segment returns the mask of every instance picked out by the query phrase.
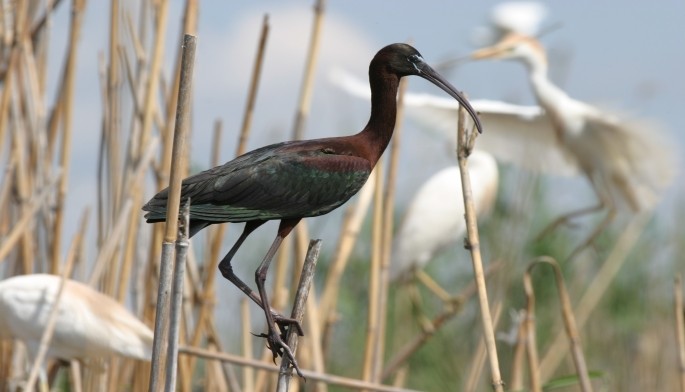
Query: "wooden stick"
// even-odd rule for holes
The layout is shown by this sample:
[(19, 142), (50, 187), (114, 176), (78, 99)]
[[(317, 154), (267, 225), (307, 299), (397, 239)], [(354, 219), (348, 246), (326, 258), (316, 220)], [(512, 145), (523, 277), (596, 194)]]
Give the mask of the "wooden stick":
[(479, 238), (475, 208), (471, 187), (470, 176), (467, 167), (467, 159), (473, 144), (468, 142), (464, 124), (465, 110), (460, 106), (458, 121), (458, 141), (457, 154), (461, 178), (467, 230), (467, 247), (470, 251), (474, 272), (474, 278), (476, 283), (483, 326), (484, 337), (489, 358), (493, 389), (498, 392), (502, 392), (504, 383), (501, 377), (500, 372), (493, 325), (487, 294), (480, 250)]
[[(306, 305), (318, 260), (321, 247), (321, 240), (311, 240), (307, 252), (295, 297), (295, 300), (291, 314), (291, 318), (295, 319), (299, 322), (303, 321)], [(280, 367), (277, 385), (277, 392), (287, 392), (289, 389), (289, 385), (292, 378), (292, 369), (289, 357), (284, 355)], [(294, 356), (296, 354), (298, 339), (297, 333), (293, 333), (292, 329), (288, 329), (287, 343)]]
[(681, 392), (685, 392), (685, 322), (683, 303), (682, 278), (680, 274), (677, 274), (674, 283), (674, 309), (676, 324), (676, 340), (678, 347), (678, 359), (679, 367), (678, 372), (681, 390)]
[[(366, 389), (381, 392), (418, 392), (414, 390), (392, 387), (379, 384), (365, 382), (355, 379), (329, 374), (322, 374), (303, 369), (301, 373), (309, 380), (326, 382), (331, 385), (337, 385), (348, 388), (361, 389)], [(250, 366), (254, 368), (276, 373), (280, 372), (280, 368), (265, 362), (258, 360), (249, 360), (239, 356), (221, 352), (215, 352), (196, 347), (182, 347), (178, 350), (180, 354), (193, 355), (213, 360), (228, 362), (243, 366)]]
[(174, 135), (171, 172), (164, 241), (162, 245), (162, 258), (161, 262), (155, 325), (155, 336), (153, 344), (152, 367), (149, 387), (149, 391), (158, 391), (158, 384), (161, 368), (160, 360), (163, 355), (163, 345), (168, 315), (167, 311), (169, 299), (169, 292), (171, 284), (171, 271), (173, 267), (171, 263), (171, 254), (173, 250), (173, 242), (177, 232), (182, 176), (185, 172), (186, 158), (186, 136), (190, 122), (190, 117), (189, 113), (191, 96), (192, 78), (196, 41), (195, 36), (185, 34), (183, 42), (183, 55), (178, 102), (176, 110), (176, 118)]
[[(253, 340), (252, 335), (250, 332), (251, 324), (250, 309), (250, 305), (247, 298), (243, 297), (240, 302), (242, 327), (241, 331), (242, 333), (242, 345), (243, 357), (249, 360), (253, 360), (253, 346), (252, 344)], [(254, 369), (251, 367), (244, 367), (243, 372), (243, 387), (248, 391), (254, 391)]]

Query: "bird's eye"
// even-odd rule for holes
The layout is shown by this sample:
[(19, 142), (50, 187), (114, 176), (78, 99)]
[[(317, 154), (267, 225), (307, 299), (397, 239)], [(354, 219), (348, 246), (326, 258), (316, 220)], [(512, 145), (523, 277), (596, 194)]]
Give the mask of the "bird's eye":
[(408, 57), (408, 60), (413, 63), (415, 63), (419, 61), (420, 60), (420, 56), (417, 54), (413, 54)]

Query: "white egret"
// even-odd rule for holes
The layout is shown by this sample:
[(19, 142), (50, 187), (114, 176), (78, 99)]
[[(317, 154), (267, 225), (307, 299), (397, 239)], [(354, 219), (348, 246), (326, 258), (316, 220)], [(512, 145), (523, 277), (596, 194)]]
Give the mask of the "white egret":
[[(625, 205), (635, 212), (653, 207), (661, 194), (674, 178), (676, 165), (673, 150), (665, 140), (664, 135), (656, 125), (643, 120), (633, 119), (612, 114), (572, 98), (547, 78), (547, 60), (544, 48), (536, 39), (518, 33), (511, 33), (493, 46), (478, 50), (470, 56), (474, 59), (511, 59), (520, 61), (526, 66), (532, 88), (536, 98), (547, 114), (548, 127), (544, 133), (553, 136), (553, 142), (547, 148), (557, 150), (566, 157), (566, 161), (587, 177), (598, 199), (597, 205), (564, 215), (550, 225), (551, 229), (575, 217), (607, 209), (607, 213), (588, 238), (572, 254), (590, 244), (594, 239), (614, 218), (618, 205)], [(518, 137), (512, 133), (511, 139)]]
[[(458, 166), (453, 166), (444, 169), (430, 177), (418, 190), (407, 207), (399, 229), (394, 237), (390, 271), (390, 277), (394, 280), (411, 274), (414, 270), (422, 268), (440, 251), (463, 240), (466, 228), (462, 198), (461, 178)], [(498, 171), (496, 162), (492, 156), (482, 151), (474, 150), (468, 160), (468, 168), (472, 184), (472, 190), (477, 214), (481, 215), (490, 211), (494, 203), (498, 186)]]
[[(67, 360), (101, 358), (116, 355), (148, 361), (151, 359), (153, 332), (123, 306), (113, 299), (77, 281), (67, 280), (58, 307), (57, 317), (53, 335), (48, 352), (48, 356)], [(17, 339), (24, 342), (31, 355), (35, 357), (50, 311), (54, 305), (61, 279), (58, 275), (34, 274), (13, 277), (0, 282), (0, 339)]]

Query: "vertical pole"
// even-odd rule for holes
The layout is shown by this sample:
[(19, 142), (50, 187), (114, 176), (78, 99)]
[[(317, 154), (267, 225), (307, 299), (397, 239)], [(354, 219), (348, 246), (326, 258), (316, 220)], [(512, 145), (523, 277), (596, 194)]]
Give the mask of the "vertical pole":
[(160, 363), (163, 359), (163, 345), (168, 317), (168, 311), (173, 266), (171, 262), (171, 258), (173, 251), (173, 243), (176, 238), (178, 225), (178, 215), (180, 206), (181, 178), (185, 170), (185, 160), (186, 136), (190, 118), (189, 113), (193, 70), (196, 42), (196, 37), (186, 34), (183, 41), (182, 66), (180, 72), (180, 86), (179, 90), (173, 143), (172, 162), (167, 209), (165, 234), (162, 246), (162, 258), (160, 264), (160, 278), (156, 310), (155, 331), (155, 336), (153, 344), (152, 364), (149, 387), (150, 392), (159, 391)]

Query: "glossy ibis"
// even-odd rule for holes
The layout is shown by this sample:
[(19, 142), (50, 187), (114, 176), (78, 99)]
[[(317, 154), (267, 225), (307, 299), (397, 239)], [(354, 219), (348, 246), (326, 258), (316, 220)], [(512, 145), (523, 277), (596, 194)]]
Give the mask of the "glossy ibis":
[[(270, 262), (282, 241), (302, 218), (324, 215), (342, 205), (361, 188), (388, 144), (393, 133), (396, 117), (396, 98), (399, 82), (403, 76), (416, 75), (425, 78), (442, 89), (466, 107), (481, 131), (481, 127), (475, 112), (461, 93), (428, 65), (417, 50), (407, 44), (392, 44), (380, 50), (371, 61), (369, 68), (369, 80), (372, 92), (370, 120), (362, 131), (351, 136), (277, 143), (251, 151), (225, 164), (186, 178), (182, 183), (181, 200), (190, 199), (190, 236), (209, 225), (227, 222), (246, 222), (243, 232), (219, 265), (222, 275), (239, 288), (264, 310), (267, 322), (268, 333), (259, 335), (265, 337), (275, 359), (279, 355), (287, 355), (300, 375), (295, 358), (283, 339), (288, 328), (294, 327), (301, 336), (302, 332), (299, 323), (271, 310), (264, 285)], [(231, 259), (249, 234), (268, 220), (281, 220), (276, 237), (255, 273), (258, 296), (233, 273)], [(148, 222), (164, 222), (168, 196), (168, 188), (153, 197), (143, 208)], [(275, 331), (276, 324), (281, 329), (280, 335)]]
[(470, 56), (474, 59), (512, 59), (525, 63), (529, 76), (529, 80), (536, 98), (545, 111), (548, 125), (545, 132), (553, 136), (553, 141), (547, 148), (559, 150), (558, 154), (566, 157), (567, 165), (584, 174), (589, 181), (598, 199), (597, 205), (566, 214), (553, 222), (543, 234), (575, 217), (597, 212), (606, 209), (608, 213), (586, 240), (571, 253), (571, 257), (591, 243), (595, 238), (613, 219), (617, 210), (617, 202), (635, 212), (653, 207), (664, 190), (673, 180), (676, 166), (673, 151), (656, 125), (643, 120), (623, 117), (606, 112), (570, 97), (547, 78), (547, 60), (544, 48), (536, 39), (518, 33), (510, 33), (493, 46), (478, 50)]
[[(67, 280), (59, 304), (54, 332), (48, 352), (48, 356), (67, 360), (101, 358), (115, 355), (147, 361), (151, 359), (153, 332), (123, 306), (113, 299), (77, 281)], [(0, 339), (11, 338), (23, 341), (26, 345), (31, 357), (35, 357), (48, 317), (54, 305), (61, 279), (58, 275), (33, 274), (12, 277), (0, 282)], [(43, 369), (41, 377), (46, 377)]]

